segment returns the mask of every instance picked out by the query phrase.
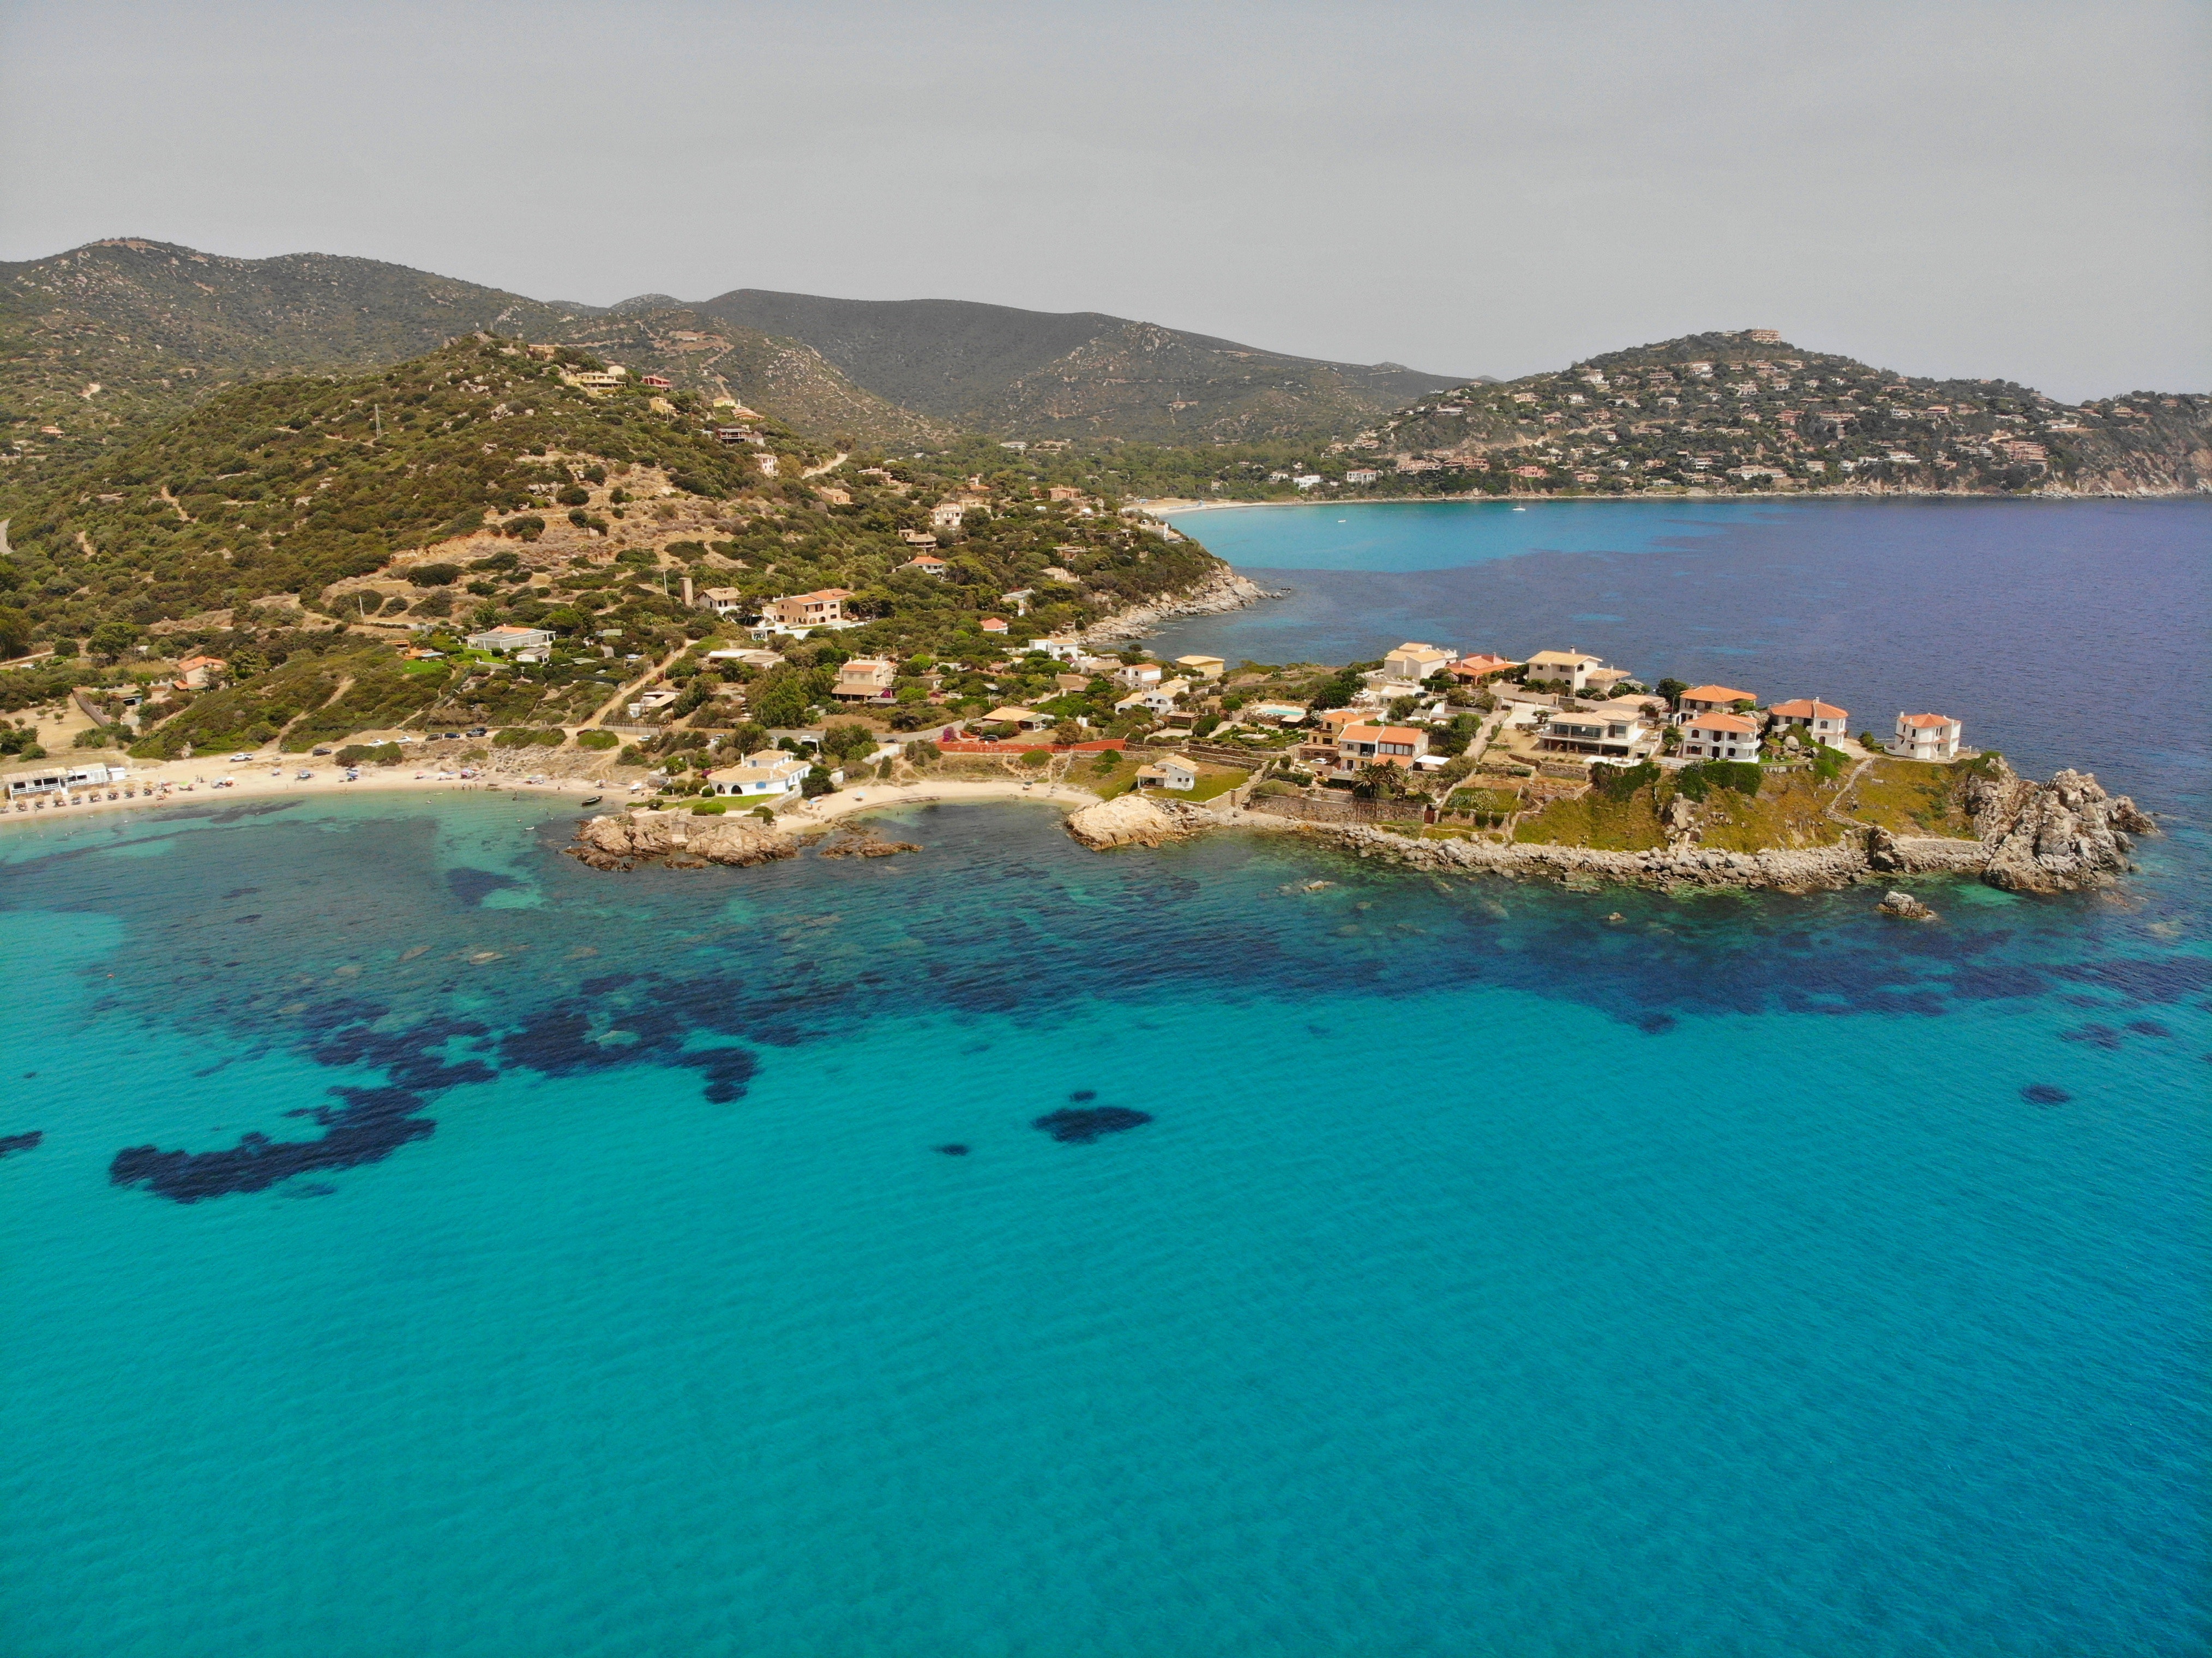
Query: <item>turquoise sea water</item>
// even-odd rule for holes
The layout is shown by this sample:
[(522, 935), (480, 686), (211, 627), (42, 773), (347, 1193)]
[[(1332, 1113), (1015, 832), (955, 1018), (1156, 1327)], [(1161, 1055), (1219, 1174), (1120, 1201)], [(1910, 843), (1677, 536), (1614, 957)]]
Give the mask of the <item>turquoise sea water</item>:
[[(2125, 889), (2045, 902), (1933, 885), (1940, 926), (1883, 923), (1869, 894), (1690, 900), (1431, 879), (1242, 837), (1097, 857), (1036, 807), (916, 808), (898, 820), (918, 856), (605, 876), (557, 855), (574, 813), (501, 796), (388, 797), (52, 823), (0, 834), (0, 1040), (10, 1070), (0, 1134), (43, 1137), (0, 1160), (1, 1385), (10, 1452), (0, 1467), (0, 1650), (28, 1655), (1040, 1654), (2194, 1654), (2207, 1644), (2207, 1107), (2212, 986), (2197, 772), (2152, 753), (2130, 786), (2176, 817)], [(2144, 647), (2186, 661), (2192, 592), (2177, 585), (2148, 615)], [(1148, 1116), (1085, 1141), (1033, 1126), (1054, 1112)]]

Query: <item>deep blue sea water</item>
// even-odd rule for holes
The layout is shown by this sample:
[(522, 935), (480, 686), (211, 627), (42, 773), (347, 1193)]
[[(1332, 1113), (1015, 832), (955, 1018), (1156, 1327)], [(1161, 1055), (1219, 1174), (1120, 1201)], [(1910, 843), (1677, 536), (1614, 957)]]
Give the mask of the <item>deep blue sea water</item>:
[[(380, 797), (44, 824), (0, 833), (0, 1134), (44, 1137), (0, 1161), (1, 1649), (11, 1655), (2185, 1655), (2206, 1649), (2212, 947), (2203, 818), (2206, 512), (2191, 507), (2031, 509), (1997, 525), (1937, 506), (1861, 519), (1796, 507), (1602, 523), (1447, 568), (1397, 541), (1302, 566), (1300, 513), (1208, 513), (1192, 527), (1243, 565), (1296, 573), (1297, 598), (1188, 629), (1220, 654), (1340, 657), (1411, 635), (1520, 652), (1556, 635), (1656, 674), (1720, 663), (1762, 691), (1817, 674), (1838, 699), (1954, 706), (2008, 753), (2091, 767), (2173, 817), (2123, 889), (2042, 902), (1933, 884), (1940, 925), (1884, 923), (1870, 894), (1680, 900), (1413, 877), (1266, 840), (1089, 854), (1034, 806), (911, 809), (915, 857), (605, 876), (557, 855), (574, 813), (501, 796)], [(1039, 1131), (1039, 1117), (1109, 1109), (1151, 1120), (1084, 1141)], [(1264, 561), (1224, 530), (1281, 524)]]

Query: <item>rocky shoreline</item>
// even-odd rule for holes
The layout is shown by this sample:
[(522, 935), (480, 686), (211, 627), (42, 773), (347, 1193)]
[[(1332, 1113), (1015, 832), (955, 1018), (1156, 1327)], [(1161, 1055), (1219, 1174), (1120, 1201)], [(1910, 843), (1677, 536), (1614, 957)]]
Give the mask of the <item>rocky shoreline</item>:
[[(1578, 889), (1618, 884), (1668, 891), (1749, 890), (1805, 894), (1912, 876), (1969, 876), (2009, 892), (2045, 894), (2100, 888), (2132, 870), (2133, 836), (2158, 831), (2128, 797), (2109, 795), (2089, 774), (2064, 769), (2043, 784), (2017, 776), (2001, 762), (1969, 781), (1964, 794), (1976, 830), (1973, 838), (1901, 835), (1861, 823), (1834, 845), (1743, 853), (1698, 846), (1687, 834), (1665, 847), (1632, 851), (1454, 838), (1422, 840), (1374, 825), (1316, 823), (1130, 793), (1080, 807), (1064, 820), (1068, 834), (1092, 851), (1159, 846), (1231, 828), (1302, 834), (1360, 855), (1425, 871), (1547, 880)], [(642, 809), (592, 817), (580, 825), (568, 853), (596, 870), (625, 872), (652, 862), (672, 868), (744, 867), (796, 857), (817, 824), (794, 829), (749, 814), (698, 815), (688, 810)], [(823, 856), (870, 859), (920, 849), (855, 823), (823, 847)]]
[[(2089, 774), (2064, 769), (2043, 784), (2017, 776), (2000, 762), (1989, 775), (1971, 780), (1965, 799), (1974, 817), (1975, 839), (1899, 835), (1871, 825), (1832, 846), (1741, 853), (1700, 847), (1685, 837), (1664, 847), (1626, 852), (1534, 843), (1417, 839), (1375, 826), (1284, 822), (1281, 826), (1316, 836), (1357, 853), (1428, 871), (1490, 874), (1584, 886), (1618, 884), (1668, 890), (1761, 890), (1808, 894), (1896, 876), (1965, 875), (2011, 892), (2051, 893), (2102, 887), (2131, 869), (2132, 835), (2157, 832), (2152, 820), (2125, 797), (2109, 796)], [(1154, 797), (1127, 795), (1073, 813), (1066, 822), (1070, 835), (1097, 851), (1129, 845), (1157, 846), (1231, 824), (1211, 810)]]
[(1222, 565), (1191, 588), (1122, 610), (1083, 629), (1082, 636), (1086, 641), (1102, 643), (1139, 637), (1172, 617), (1228, 613), (1280, 595)]

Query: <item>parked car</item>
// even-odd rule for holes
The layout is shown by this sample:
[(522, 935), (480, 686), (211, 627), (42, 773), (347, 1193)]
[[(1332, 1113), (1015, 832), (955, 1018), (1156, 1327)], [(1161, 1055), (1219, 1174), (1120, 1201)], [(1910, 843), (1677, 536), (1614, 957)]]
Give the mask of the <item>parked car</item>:
[(487, 728), (481, 726), (470, 728), (466, 734), (469, 738), (483, 738), (489, 734)]

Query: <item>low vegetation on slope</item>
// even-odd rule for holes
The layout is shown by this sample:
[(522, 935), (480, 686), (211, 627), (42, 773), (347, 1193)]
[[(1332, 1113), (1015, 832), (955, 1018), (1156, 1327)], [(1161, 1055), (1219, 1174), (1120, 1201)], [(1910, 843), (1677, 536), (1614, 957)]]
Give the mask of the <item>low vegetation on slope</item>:
[(804, 341), (867, 390), (949, 425), (1018, 440), (1115, 438), (1157, 442), (1267, 441), (1349, 429), (1452, 380), (1393, 364), (1355, 365), (1304, 358), (1098, 313), (1054, 313), (945, 299), (866, 302), (744, 288), (700, 303), (696, 309), (728, 323)]
[[(7, 496), (15, 604), (47, 635), (82, 635), (107, 619), (143, 626), (276, 594), (295, 594), (309, 607), (329, 584), (380, 569), (398, 553), (474, 531), (487, 522), (558, 517), (591, 467), (638, 463), (653, 467), (688, 494), (732, 496), (763, 478), (753, 449), (728, 447), (700, 433), (696, 414), (655, 412), (647, 396), (634, 392), (597, 401), (561, 377), (589, 361), (540, 361), (515, 347), (470, 341), (382, 373), (346, 379), (290, 379), (234, 388), (78, 469)], [(822, 446), (776, 432), (770, 440), (797, 471)]]
[(48, 258), (0, 264), (0, 419), (24, 465), (85, 453), (128, 423), (178, 414), (228, 383), (302, 371), (355, 372), (421, 355), (456, 336), (484, 327), (545, 339), (577, 310), (378, 261), (317, 254), (239, 260), (135, 238), (90, 244)]

